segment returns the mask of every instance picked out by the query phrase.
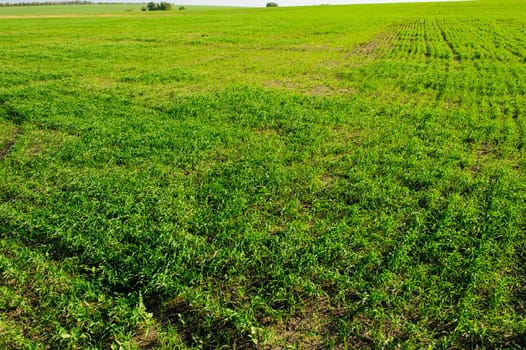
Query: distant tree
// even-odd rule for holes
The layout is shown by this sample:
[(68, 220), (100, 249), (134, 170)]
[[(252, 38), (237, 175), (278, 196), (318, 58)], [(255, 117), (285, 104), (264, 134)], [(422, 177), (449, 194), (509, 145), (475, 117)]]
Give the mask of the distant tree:
[(147, 7), (148, 11), (155, 11), (159, 9), (157, 4), (153, 2), (149, 2), (146, 7)]
[(183, 6), (180, 6), (179, 9), (181, 11), (187, 9)]
[(166, 2), (161, 2), (159, 5), (159, 10), (163, 10), (163, 11), (167, 10), (171, 10), (172, 9), (172, 5), (170, 3)]
[(146, 5), (146, 9), (149, 11), (160, 11), (171, 10), (172, 8), (172, 4), (167, 2), (156, 3), (154, 2), (150, 2)]
[(268, 2), (266, 5), (266, 7), (278, 7), (278, 4), (275, 2)]

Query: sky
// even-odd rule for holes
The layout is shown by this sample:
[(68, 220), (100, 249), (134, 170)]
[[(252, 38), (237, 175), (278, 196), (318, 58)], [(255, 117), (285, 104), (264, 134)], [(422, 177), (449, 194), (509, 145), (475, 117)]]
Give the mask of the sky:
[[(204, 5), (227, 6), (235, 6), (258, 7), (264, 7), (267, 2), (271, 1), (276, 2), (281, 6), (300, 6), (309, 5), (332, 4), (355, 4), (378, 3), (388, 3), (411, 2), (428, 2), (431, 0), (267, 0), (195, 0), (175, 0), (175, 2), (187, 5)], [(441, 1), (451, 1), (449, 0), (433, 0), (434, 2)]]
[[(425, 2), (454, 1), (456, 0), (166, 0), (179, 5), (195, 5), (228, 6), (251, 7), (264, 7), (267, 2), (277, 2), (281, 7), (286, 6), (302, 6), (328, 4), (356, 4), (379, 3), (419, 2)], [(90, 0), (93, 2), (109, 2), (144, 3), (157, 0)], [(0, 3), (5, 2), (11, 3), (22, 2), (29, 2), (33, 1), (38, 2), (51, 1), (61, 1), (59, 0), (0, 0)]]

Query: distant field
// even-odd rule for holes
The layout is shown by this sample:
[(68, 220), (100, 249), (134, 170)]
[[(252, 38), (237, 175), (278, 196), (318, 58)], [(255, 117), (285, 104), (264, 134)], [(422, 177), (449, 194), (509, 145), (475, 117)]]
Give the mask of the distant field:
[(110, 15), (136, 13), (140, 13), (143, 5), (139, 4), (113, 4), (109, 5), (99, 4), (88, 4), (84, 5), (60, 5), (38, 6), (24, 6), (0, 7), (0, 16), (32, 16), (61, 15)]
[(0, 348), (188, 349), (193, 348), (271, 349), (444, 348), (526, 348), (526, 8), (524, 0), (259, 9), (203, 8), (157, 13), (142, 13), (139, 5), (100, 5), (0, 8), (0, 329)]
[[(152, 13), (147, 13), (140, 11), (145, 4), (85, 4), (83, 5), (60, 5), (38, 6), (20, 6), (4, 7), (0, 6), (0, 16), (6, 17), (21, 16), (40, 16), (44, 17), (51, 16), (92, 16), (97, 15), (101, 16), (124, 15), (152, 15)], [(185, 6), (184, 13), (191, 12), (196, 12), (204, 13), (204, 12), (220, 10), (223, 11), (231, 9), (227, 7), (199, 6)], [(179, 5), (174, 5), (174, 10), (169, 13), (171, 14), (183, 13), (179, 9)], [(160, 14), (167, 14), (167, 11)]]

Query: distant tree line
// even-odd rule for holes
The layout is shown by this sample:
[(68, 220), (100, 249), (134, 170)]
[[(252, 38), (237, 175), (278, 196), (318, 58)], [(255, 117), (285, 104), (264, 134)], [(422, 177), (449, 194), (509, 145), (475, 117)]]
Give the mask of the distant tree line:
[(29, 6), (40, 6), (61, 5), (83, 5), (92, 4), (92, 2), (90, 1), (84, 1), (77, 0), (73, 1), (56, 1), (34, 2), (28, 2), (6, 3), (0, 3), (0, 7), (8, 7)]
[(163, 2), (157, 3), (153, 2), (149, 2), (146, 6), (141, 9), (144, 11), (160, 11), (171, 10), (172, 8), (172, 4), (167, 2)]

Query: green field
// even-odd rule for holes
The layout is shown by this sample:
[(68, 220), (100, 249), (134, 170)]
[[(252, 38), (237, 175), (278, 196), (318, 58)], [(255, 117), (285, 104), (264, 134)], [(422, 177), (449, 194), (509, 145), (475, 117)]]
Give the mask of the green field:
[(522, 0), (493, 0), (472, 2), (245, 9), (191, 8), (151, 14), (129, 5), (97, 5), (0, 8), (0, 349), (187, 349), (320, 349), (525, 348), (526, 340), (526, 2)]

